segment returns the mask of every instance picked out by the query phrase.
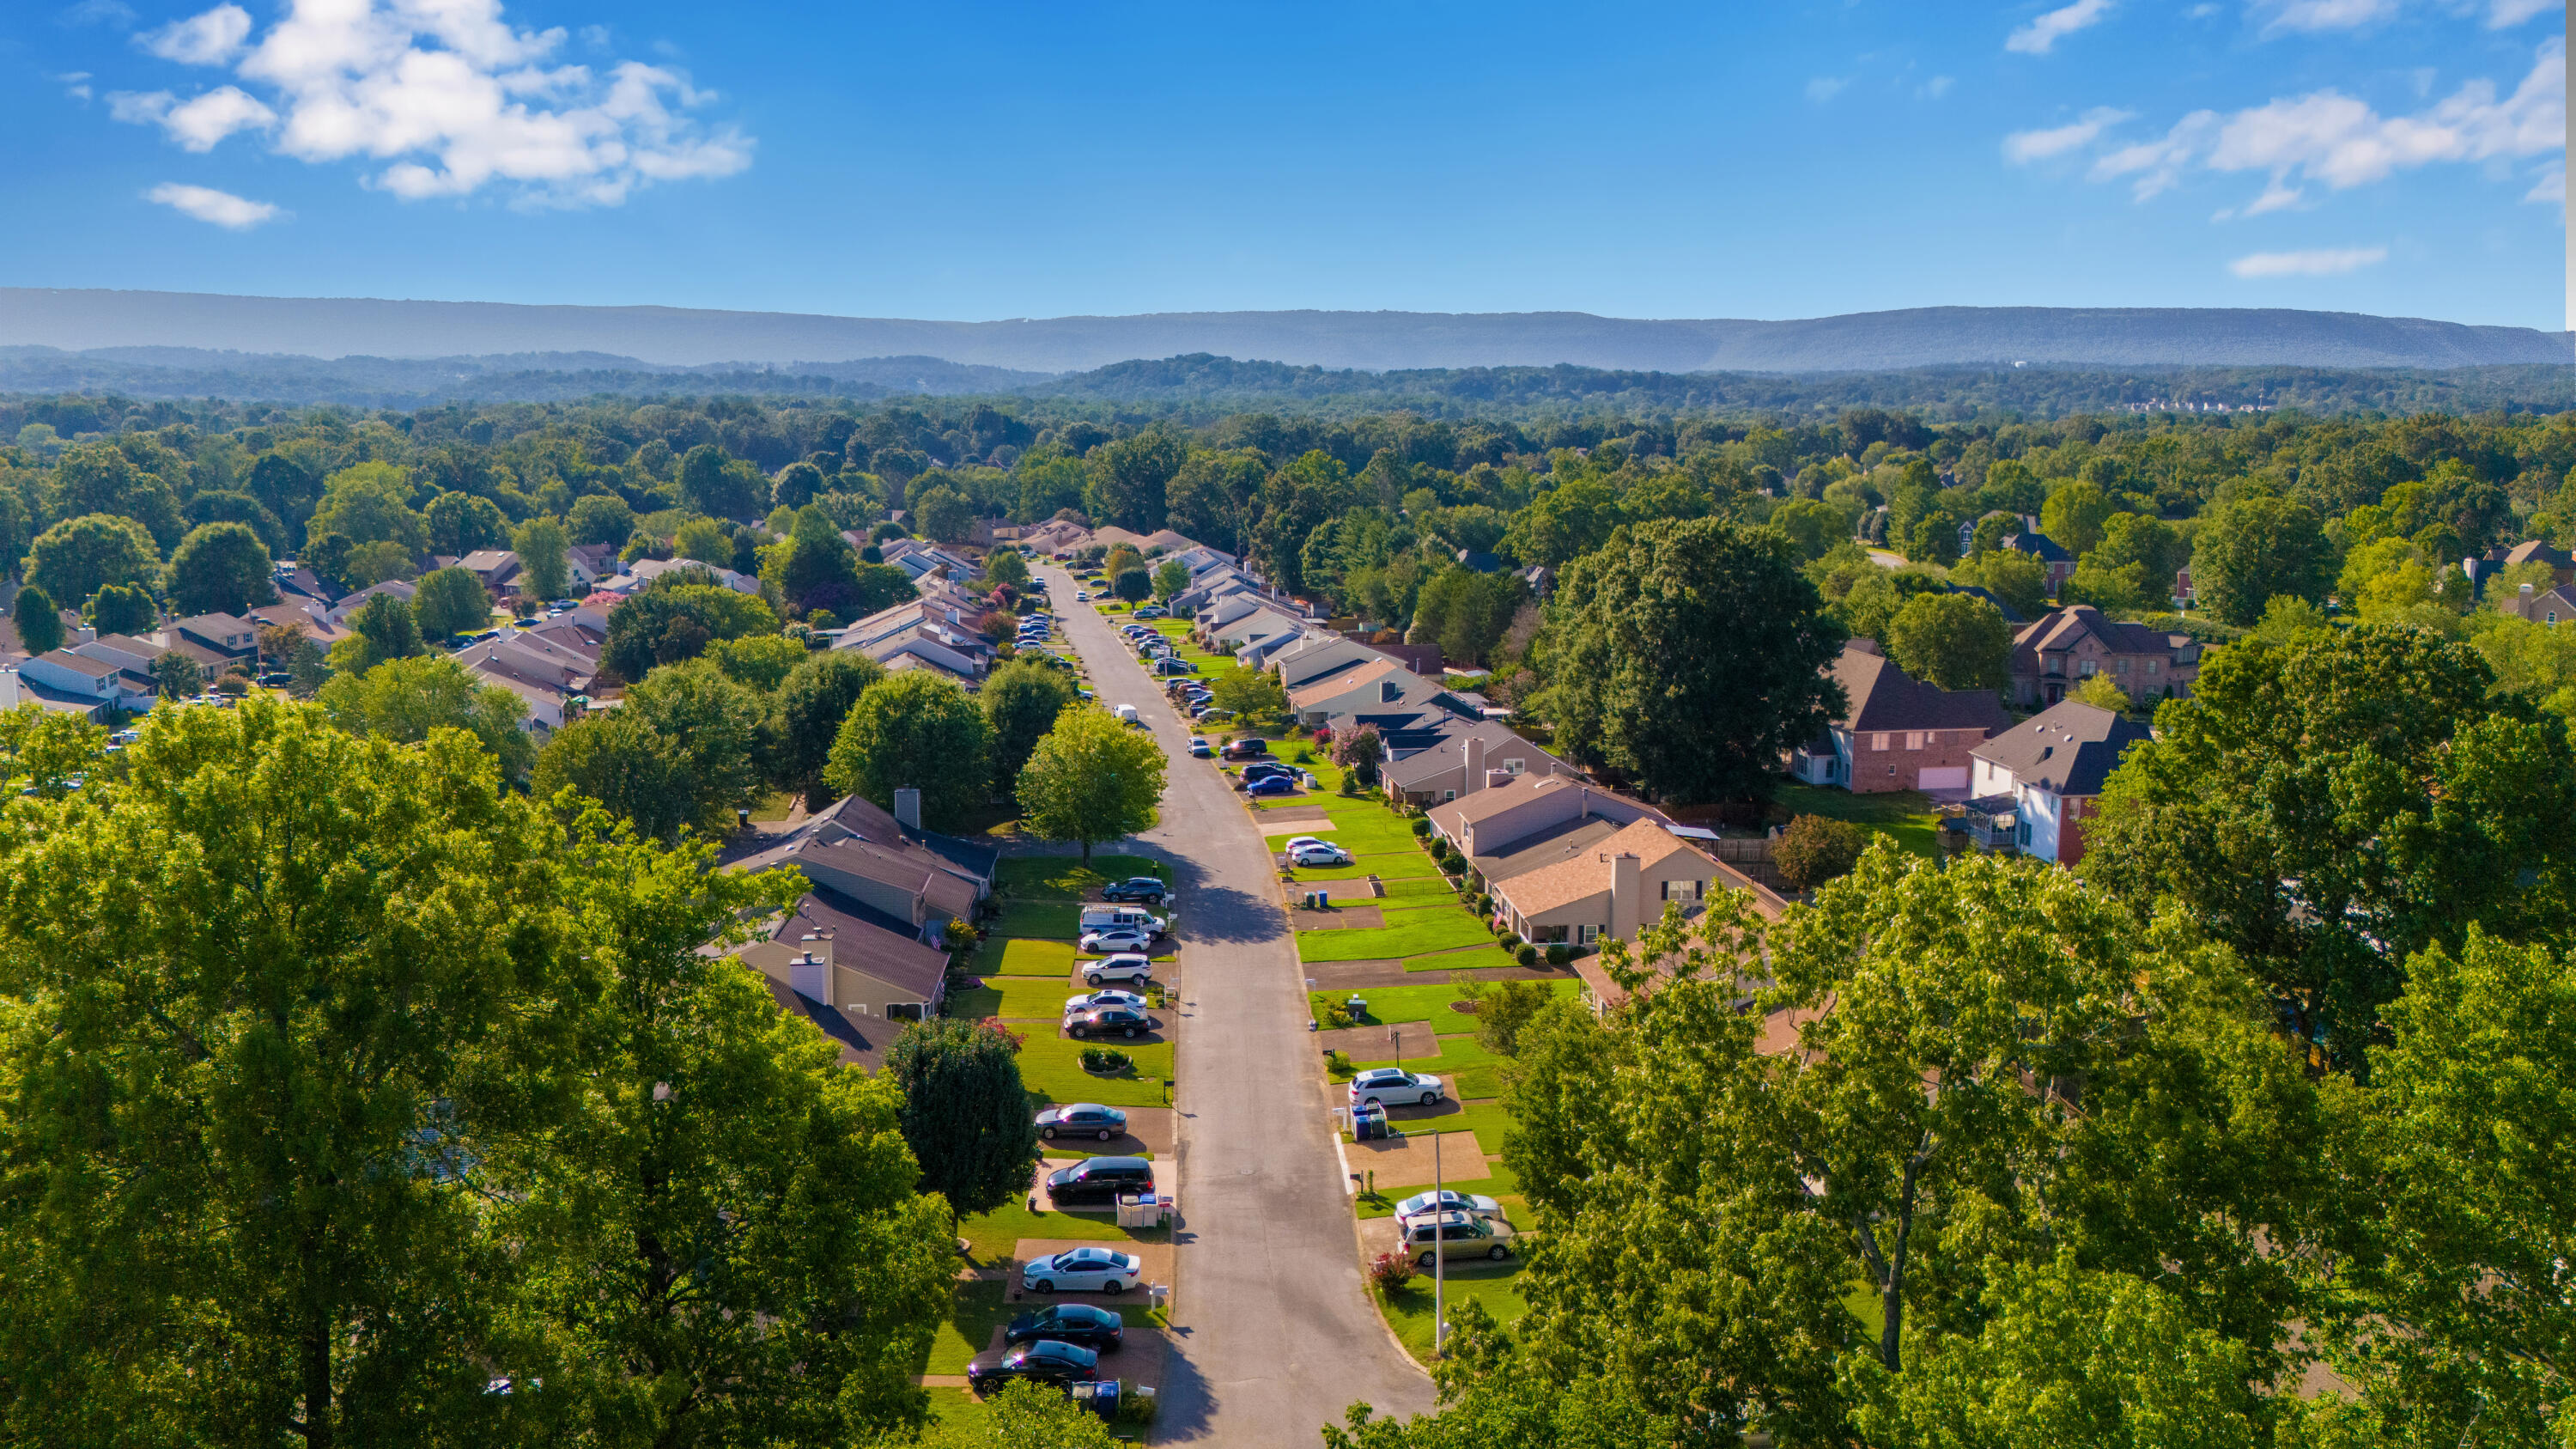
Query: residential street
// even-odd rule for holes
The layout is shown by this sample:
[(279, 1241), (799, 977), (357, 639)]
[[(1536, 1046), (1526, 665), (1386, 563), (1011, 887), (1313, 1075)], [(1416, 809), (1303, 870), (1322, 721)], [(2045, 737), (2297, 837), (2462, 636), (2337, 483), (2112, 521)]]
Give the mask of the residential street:
[(1053, 590), (1065, 635), (1087, 664), (1101, 706), (1132, 704), (1171, 754), (1160, 824), (1137, 843), (1171, 864), (1181, 910), (1182, 1014), (1189, 1023), (1178, 1042), (1178, 1199), (1182, 1214), (1173, 1335), (1156, 1442), (1309, 1448), (1351, 1401), (1366, 1400), (1385, 1413), (1417, 1414), (1432, 1405), (1431, 1384), (1395, 1344), (1367, 1296), (1355, 1262), (1352, 1212), (1303, 1018), (1303, 986), (1266, 846), (1216, 770), (1184, 753), (1189, 731), (1100, 613), (1072, 601), (1074, 585), (1059, 568), (1038, 570)]

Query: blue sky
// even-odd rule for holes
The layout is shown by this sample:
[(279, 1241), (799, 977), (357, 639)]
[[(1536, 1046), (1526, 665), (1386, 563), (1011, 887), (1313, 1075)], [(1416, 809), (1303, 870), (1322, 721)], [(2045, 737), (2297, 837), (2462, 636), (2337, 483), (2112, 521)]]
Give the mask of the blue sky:
[(1837, 0), (1574, 7), (1478, 4), (680, 4), (665, 0), (18, 1), (0, 19), (0, 167), (16, 224), (0, 229), (0, 284), (684, 306), (952, 318), (1294, 307), (1781, 318), (1932, 304), (2295, 306), (2549, 327), (2564, 325), (2564, 9), (2538, 0), (2083, 0), (2013, 4)]

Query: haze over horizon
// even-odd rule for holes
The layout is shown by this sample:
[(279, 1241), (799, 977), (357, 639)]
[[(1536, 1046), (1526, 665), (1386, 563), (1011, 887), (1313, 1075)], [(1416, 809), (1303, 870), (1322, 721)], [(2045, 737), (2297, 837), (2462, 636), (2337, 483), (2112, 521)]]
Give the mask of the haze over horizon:
[(0, 18), (0, 130), (47, 139), (12, 159), (25, 226), (0, 239), (0, 284), (242, 294), (686, 307), (974, 321), (1297, 308), (1780, 320), (1939, 305), (2281, 307), (2555, 329), (2564, 325), (2564, 10), (2535, 0), (2227, 0), (2223, 3), (1795, 4), (1737, 14), (1646, 4), (1575, 27), (1533, 5), (1235, 16), (1149, 5), (1103, 17), (989, 3), (924, 12), (534, 0), (255, 6), (80, 0)]

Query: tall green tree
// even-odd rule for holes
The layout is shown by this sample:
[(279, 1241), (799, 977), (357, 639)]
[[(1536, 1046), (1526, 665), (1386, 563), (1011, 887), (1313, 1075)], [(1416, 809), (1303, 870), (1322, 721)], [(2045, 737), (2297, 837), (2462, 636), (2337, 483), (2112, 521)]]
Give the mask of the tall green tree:
[(1042, 839), (1079, 842), (1086, 865), (1096, 844), (1136, 833), (1150, 826), (1163, 792), (1166, 755), (1153, 737), (1096, 708), (1073, 708), (1059, 714), (1053, 728), (1040, 740), (1019, 776), (1018, 791), (1026, 827)]
[(2218, 507), (2205, 514), (2192, 546), (2191, 569), (2195, 599), (2222, 622), (2247, 627), (2259, 621), (2271, 597), (2286, 595), (2321, 604), (2333, 577), (2332, 550), (2313, 512), (2302, 503), (2277, 497), (2257, 495)]
[(531, 598), (551, 600), (565, 596), (571, 586), (568, 552), (571, 537), (564, 525), (551, 514), (537, 514), (519, 527), (509, 540), (521, 563), (520, 590)]
[(478, 576), (461, 567), (449, 567), (422, 576), (411, 604), (424, 639), (443, 643), (461, 632), (480, 632), (492, 624), (491, 601)]
[(89, 514), (63, 520), (44, 531), (32, 543), (26, 570), (26, 580), (57, 601), (85, 601), (110, 582), (151, 587), (159, 578), (161, 558), (150, 533), (134, 520), (108, 514)]
[(819, 809), (828, 800), (821, 781), (843, 720), (867, 689), (887, 676), (882, 666), (855, 649), (835, 649), (807, 655), (781, 682), (775, 696), (777, 745), (771, 757), (774, 767), (772, 782), (781, 788), (803, 794), (811, 809)]
[(286, 557), (284, 526), (277, 516), (257, 500), (243, 493), (210, 489), (196, 494), (187, 500), (186, 519), (191, 526), (217, 522), (233, 522), (250, 526), (273, 556)]
[(327, 478), (323, 495), (308, 524), (311, 534), (338, 533), (355, 545), (384, 542), (398, 545), (410, 556), (427, 552), (428, 536), (424, 520), (410, 505), (416, 489), (401, 469), (388, 462), (370, 461), (341, 470)]
[(704, 834), (721, 834), (732, 829), (736, 811), (756, 803), (764, 789), (764, 762), (771, 750), (772, 730), (766, 701), (757, 691), (726, 676), (711, 660), (699, 660), (660, 669), (630, 688), (620, 712), (629, 713), (659, 736), (677, 771), (671, 780), (686, 803), (685, 817)]
[(456, 557), (509, 545), (509, 520), (490, 499), (451, 490), (434, 497), (422, 511), (429, 552)]
[(890, 809), (897, 788), (920, 788), (925, 823), (941, 829), (955, 824), (991, 798), (991, 726), (970, 695), (954, 683), (923, 672), (894, 674), (867, 688), (844, 718), (828, 757), (823, 779), (839, 795), (857, 794)]
[(537, 755), (530, 789), (536, 798), (553, 802), (565, 789), (600, 805), (644, 837), (671, 843), (697, 822), (697, 802), (678, 750), (647, 722), (621, 709), (584, 715), (554, 733)]
[(936, 1018), (905, 1026), (887, 1052), (885, 1076), (902, 1094), (901, 1127), (919, 1165), (921, 1190), (942, 1194), (960, 1216), (984, 1212), (1028, 1195), (1039, 1154), (1038, 1138), (1016, 1052), (1009, 1038), (991, 1024), (952, 1018)]
[(629, 680), (640, 681), (656, 666), (695, 658), (716, 640), (777, 632), (779, 621), (762, 599), (716, 584), (704, 570), (673, 570), (611, 609), (601, 661)]
[(1601, 551), (1578, 560), (1565, 571), (1555, 603), (1560, 630), (1553, 661), (1559, 744), (1581, 762), (1617, 767), (1663, 798), (1694, 800), (1745, 799), (1764, 793), (1785, 750), (1812, 737), (1844, 704), (1826, 670), (1842, 641), (1784, 536), (1713, 518), (1650, 523), (1620, 530)]
[(2402, 625), (2303, 633), (2284, 646), (2214, 650), (2188, 698), (2159, 710), (2157, 739), (2135, 745), (2105, 787), (2098, 816), (2089, 822), (2084, 874), (2144, 911), (2170, 905), (2234, 949), (2296, 1026), (2346, 1068), (2360, 1070), (2383, 1008), (2401, 991), (2406, 957), (2435, 944), (2457, 950), (2474, 923), (2504, 940), (2543, 938), (2565, 929), (2576, 854), (2576, 765), (2563, 724), (2516, 697), (2490, 698), (2491, 673), (2475, 651)]
[(2102, 540), (2106, 524), (2116, 510), (2115, 502), (2092, 482), (2068, 481), (2051, 490), (2041, 510), (2041, 530), (2070, 554), (2078, 557), (2093, 550)]
[(242, 523), (209, 523), (190, 531), (171, 556), (163, 587), (180, 616), (213, 613), (236, 614), (276, 600), (270, 555), (254, 531)]
[(171, 649), (160, 654), (148, 666), (159, 697), (166, 699), (183, 699), (195, 696), (205, 688), (206, 672), (192, 657)]
[(461, 730), (473, 736), (499, 762), (505, 779), (524, 782), (536, 756), (533, 742), (522, 726), (529, 706), (509, 689), (482, 684), (451, 657), (427, 654), (386, 660), (362, 673), (343, 673), (322, 685), (317, 698), (336, 726), (355, 735), (378, 737), (406, 744), (424, 743), (437, 729)]
[(21, 645), (31, 656), (47, 653), (62, 647), (65, 633), (58, 607), (46, 589), (32, 582), (21, 587), (13, 601), (12, 620)]
[(612, 495), (592, 494), (575, 500), (567, 519), (573, 544), (586, 545), (610, 544), (623, 547), (635, 532), (636, 520), (632, 509), (621, 499)]
[(1166, 601), (1189, 586), (1190, 574), (1187, 566), (1176, 559), (1168, 559), (1159, 564), (1153, 572), (1153, 594), (1157, 601)]
[(1888, 624), (1886, 646), (1890, 657), (1911, 677), (1947, 690), (2001, 690), (2009, 684), (2013, 631), (1993, 604), (1977, 596), (1961, 593), (1922, 593), (1907, 601)]
[(418, 623), (408, 601), (387, 593), (373, 596), (347, 618), (353, 637), (332, 646), (332, 667), (344, 673), (362, 673), (383, 661), (418, 655), (424, 647)]
[(1141, 535), (1162, 529), (1166, 519), (1168, 485), (1181, 469), (1189, 450), (1178, 435), (1156, 426), (1099, 447), (1089, 457), (1090, 474), (1089, 497), (1094, 515)]
[(750, 519), (766, 511), (767, 481), (747, 464), (731, 458), (711, 443), (692, 447), (680, 462), (679, 477), (680, 500), (703, 514), (723, 519)]
[(88, 613), (91, 623), (101, 635), (114, 634), (135, 635), (152, 631), (161, 619), (160, 608), (150, 591), (138, 585), (111, 584), (102, 587), (90, 602)]
[(1020, 774), (1042, 738), (1054, 727), (1060, 714), (1079, 697), (1065, 673), (1029, 660), (1017, 660), (994, 671), (986, 680), (978, 696), (992, 728), (992, 752), (995, 790), (1006, 793), (1017, 790)]

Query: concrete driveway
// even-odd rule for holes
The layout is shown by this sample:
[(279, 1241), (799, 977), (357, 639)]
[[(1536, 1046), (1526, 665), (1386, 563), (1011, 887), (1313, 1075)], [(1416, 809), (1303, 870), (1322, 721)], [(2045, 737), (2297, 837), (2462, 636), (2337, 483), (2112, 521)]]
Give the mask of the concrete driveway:
[(1245, 810), (1212, 767), (1185, 754), (1190, 731), (1100, 614), (1071, 600), (1073, 585), (1063, 570), (1044, 565), (1063, 630), (1088, 667), (1100, 705), (1132, 704), (1171, 757), (1159, 824), (1135, 844), (1170, 863), (1181, 901), (1184, 964), (1177, 1052), (1179, 1203), (1177, 1290), (1155, 1442), (1310, 1448), (1352, 1401), (1371, 1402), (1382, 1415), (1423, 1413), (1433, 1405), (1430, 1381), (1396, 1346), (1366, 1294), (1354, 1249), (1355, 1230), (1313, 1041), (1306, 1031), (1302, 977), (1281, 907), (1274, 861)]

